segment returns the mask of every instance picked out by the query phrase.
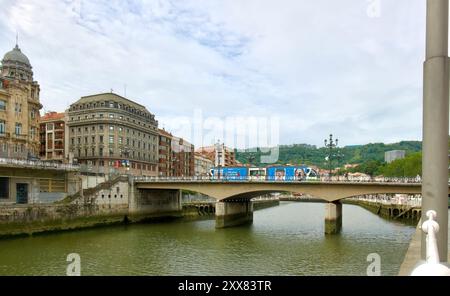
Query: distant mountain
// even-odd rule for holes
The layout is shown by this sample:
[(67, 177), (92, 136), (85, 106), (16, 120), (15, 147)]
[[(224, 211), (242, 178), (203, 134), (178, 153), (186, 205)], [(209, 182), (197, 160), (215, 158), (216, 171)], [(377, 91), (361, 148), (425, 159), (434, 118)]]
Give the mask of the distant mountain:
[[(405, 150), (407, 155), (416, 152), (421, 151), (422, 147), (422, 142), (418, 141), (402, 141), (394, 144), (372, 143), (364, 145), (351, 145), (332, 150), (333, 156), (338, 155), (339, 165), (348, 164), (359, 164), (371, 160), (384, 161), (384, 155), (386, 151), (395, 150)], [(328, 166), (325, 159), (329, 153), (329, 149), (324, 147), (318, 148), (314, 145), (304, 144), (294, 144), (290, 145), (282, 145), (278, 146), (279, 152), (277, 164), (302, 164), (315, 165), (324, 168)], [(236, 150), (236, 159), (242, 163), (250, 163), (254, 165), (269, 165), (261, 163), (261, 155), (269, 155), (269, 153), (262, 153), (260, 148), (255, 149), (243, 150)], [(337, 162), (334, 162), (333, 166), (337, 166)], [(265, 151), (268, 151), (266, 147)]]

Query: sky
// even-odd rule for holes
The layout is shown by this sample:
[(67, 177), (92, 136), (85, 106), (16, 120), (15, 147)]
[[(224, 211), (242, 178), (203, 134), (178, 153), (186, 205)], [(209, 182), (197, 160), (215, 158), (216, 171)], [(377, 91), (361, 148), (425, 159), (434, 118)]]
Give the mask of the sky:
[(35, 78), (41, 86), (42, 111), (63, 111), (82, 96), (113, 91), (143, 105), (156, 116), (159, 126), (200, 146), (222, 141), (229, 146), (240, 148), (278, 144), (307, 143), (323, 147), (323, 141), (331, 132), (341, 146), (380, 142), (391, 143), (403, 140), (420, 140), (422, 132), (422, 69), (425, 56), (425, 0), (204, 0), (151, 0), (147, 1), (119, 0), (48, 0), (44, 1), (22, 0), (0, 0), (0, 56), (15, 47), (16, 31), (19, 35), (19, 46), (31, 61)]

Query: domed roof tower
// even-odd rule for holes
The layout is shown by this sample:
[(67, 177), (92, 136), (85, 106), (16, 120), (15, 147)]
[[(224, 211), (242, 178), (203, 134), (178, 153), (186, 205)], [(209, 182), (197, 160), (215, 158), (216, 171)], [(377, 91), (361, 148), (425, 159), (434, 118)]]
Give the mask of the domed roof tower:
[(1, 71), (1, 77), (9, 78), (13, 78), (30, 82), (34, 81), (33, 80), (33, 76), (32, 67), (28, 58), (25, 54), (23, 54), (17, 43), (16, 46), (10, 51), (6, 53), (1, 61), (2, 65), (0, 69)]

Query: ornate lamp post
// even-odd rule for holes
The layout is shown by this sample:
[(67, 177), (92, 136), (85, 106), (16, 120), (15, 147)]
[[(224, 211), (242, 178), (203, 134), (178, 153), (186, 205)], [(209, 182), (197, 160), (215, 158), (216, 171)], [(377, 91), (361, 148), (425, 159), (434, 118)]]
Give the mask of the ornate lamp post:
[(333, 156), (332, 152), (333, 148), (337, 148), (338, 144), (338, 139), (333, 140), (333, 136), (334, 135), (330, 134), (329, 138), (329, 142), (326, 138), (324, 141), (325, 148), (327, 148), (329, 149), (329, 153), (327, 157), (328, 158), (329, 166), (329, 176), (331, 179), (332, 167), (332, 160)]

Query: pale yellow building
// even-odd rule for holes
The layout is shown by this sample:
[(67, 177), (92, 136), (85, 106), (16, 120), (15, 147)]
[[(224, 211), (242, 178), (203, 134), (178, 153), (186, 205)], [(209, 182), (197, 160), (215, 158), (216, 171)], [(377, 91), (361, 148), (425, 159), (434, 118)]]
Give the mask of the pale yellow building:
[(5, 54), (1, 62), (0, 73), (0, 158), (10, 158), (27, 159), (39, 157), (39, 121), (40, 115), (39, 111), (42, 107), (39, 98), (40, 87), (38, 83), (33, 80), (33, 76), (32, 67), (27, 57), (21, 51), (17, 44), (13, 49)]

